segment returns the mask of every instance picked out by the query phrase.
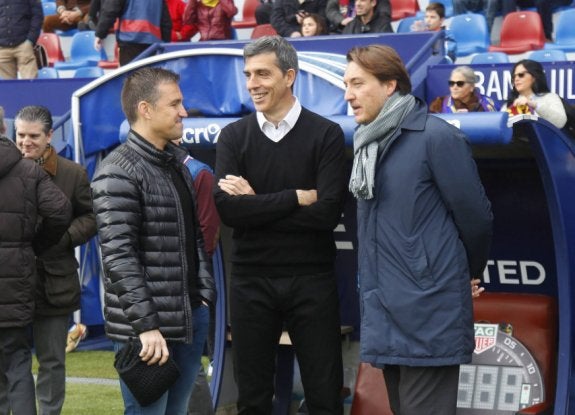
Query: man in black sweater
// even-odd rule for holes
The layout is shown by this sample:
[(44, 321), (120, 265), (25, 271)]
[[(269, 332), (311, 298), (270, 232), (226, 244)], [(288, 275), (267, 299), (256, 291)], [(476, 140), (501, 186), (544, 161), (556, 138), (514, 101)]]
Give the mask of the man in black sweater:
[(343, 132), (338, 125), (302, 107), (292, 91), (298, 68), (297, 53), (291, 44), (279, 36), (260, 38), (245, 47), (244, 57), (247, 88), (257, 111), (222, 129), (217, 145), (215, 201), (223, 223), (233, 228), (232, 270), (230, 292), (231, 324), (239, 413), (269, 415), (272, 411), (273, 384), (277, 346), (283, 327), (288, 331), (299, 363), (307, 406), (311, 414), (341, 414), (342, 363), (338, 293), (334, 273), (335, 246), (333, 231), (339, 220), (346, 192), (346, 176)]

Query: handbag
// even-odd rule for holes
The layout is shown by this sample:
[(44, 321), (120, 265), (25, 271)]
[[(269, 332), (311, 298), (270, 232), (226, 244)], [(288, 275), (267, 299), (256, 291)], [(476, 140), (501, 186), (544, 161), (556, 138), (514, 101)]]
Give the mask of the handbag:
[(160, 366), (158, 363), (150, 365), (143, 361), (139, 355), (142, 349), (142, 345), (139, 339), (131, 338), (121, 349), (116, 352), (115, 357), (114, 366), (121, 378), (141, 406), (147, 406), (158, 400), (174, 383), (178, 379), (180, 372), (178, 367), (171, 355), (169, 357), (166, 363)]
[(47, 52), (43, 45), (37, 44), (33, 45), (33, 50), (37, 65), (38, 69), (40, 69), (49, 66)]

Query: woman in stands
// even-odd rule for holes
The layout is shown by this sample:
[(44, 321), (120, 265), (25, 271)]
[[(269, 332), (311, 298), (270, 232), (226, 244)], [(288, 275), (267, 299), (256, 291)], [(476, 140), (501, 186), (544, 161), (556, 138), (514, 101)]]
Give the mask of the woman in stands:
[(314, 13), (310, 13), (305, 16), (302, 21), (301, 26), (301, 32), (303, 37), (317, 36), (322, 35), (328, 35), (326, 20), (318, 14)]
[(512, 70), (512, 89), (509, 94), (507, 102), (501, 110), (509, 112), (510, 116), (524, 114), (534, 114), (548, 121), (558, 128), (563, 128), (567, 121), (567, 116), (560, 97), (557, 94), (550, 92), (542, 66), (539, 62), (528, 59), (519, 61), (515, 64)]
[(471, 112), (489, 112), (498, 111), (493, 101), (488, 97), (480, 94), (475, 85), (477, 78), (472, 68), (468, 66), (459, 66), (452, 70), (448, 83), (449, 85), (450, 94), (446, 96), (436, 98), (429, 106), (429, 112), (434, 113), (448, 113)]

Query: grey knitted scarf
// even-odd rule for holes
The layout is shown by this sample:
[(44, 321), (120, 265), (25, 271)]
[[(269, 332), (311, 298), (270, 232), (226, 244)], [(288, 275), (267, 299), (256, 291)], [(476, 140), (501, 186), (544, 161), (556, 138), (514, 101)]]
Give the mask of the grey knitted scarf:
[(399, 127), (404, 119), (415, 106), (416, 102), (415, 98), (409, 94), (402, 96), (396, 91), (385, 103), (377, 117), (370, 123), (358, 127), (354, 134), (354, 160), (349, 185), (349, 189), (357, 199), (372, 199), (373, 195), (376, 162), (378, 158), (386, 154), (392, 141), (391, 138)]

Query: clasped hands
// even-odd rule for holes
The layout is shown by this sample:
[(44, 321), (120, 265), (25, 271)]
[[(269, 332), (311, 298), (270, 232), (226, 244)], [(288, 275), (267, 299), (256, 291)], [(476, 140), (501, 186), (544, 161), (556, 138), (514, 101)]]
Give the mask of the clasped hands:
[[(223, 191), (230, 195), (255, 195), (255, 192), (247, 180), (241, 176), (227, 175), (225, 177), (219, 180), (218, 185)], [(301, 206), (307, 206), (317, 202), (317, 193), (316, 189), (306, 190), (297, 189), (296, 192), (298, 200), (298, 204)]]

